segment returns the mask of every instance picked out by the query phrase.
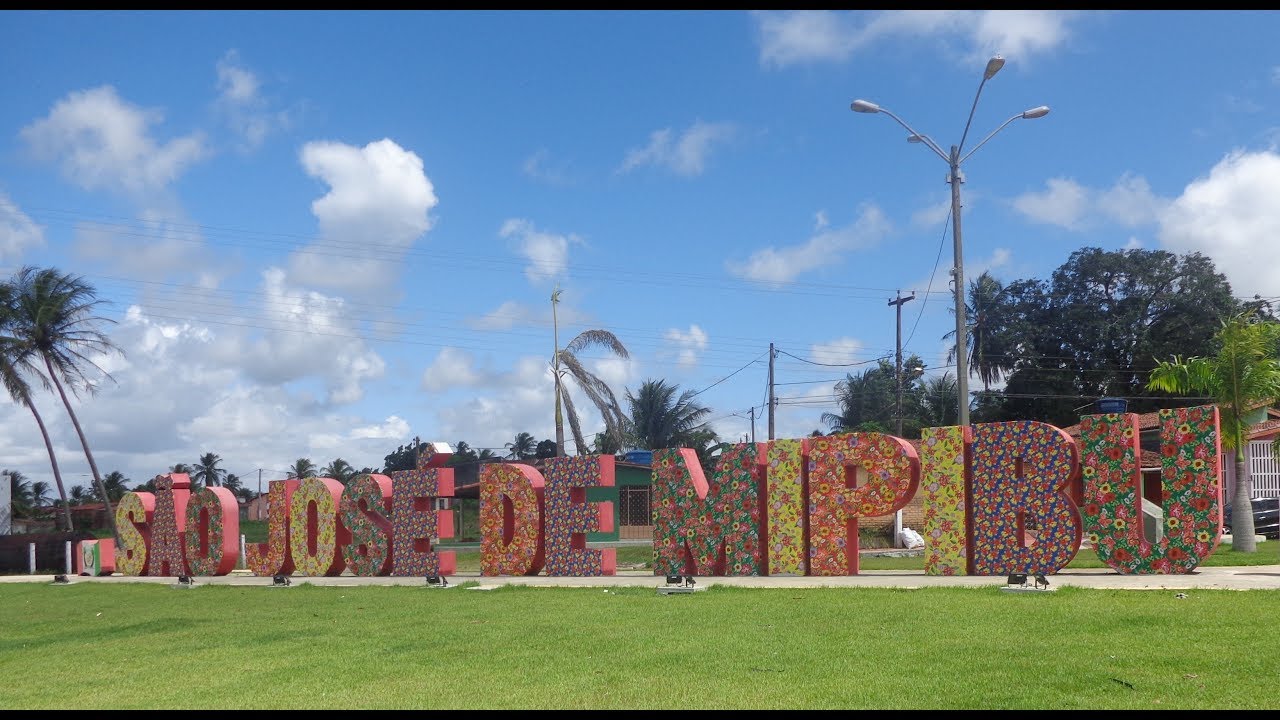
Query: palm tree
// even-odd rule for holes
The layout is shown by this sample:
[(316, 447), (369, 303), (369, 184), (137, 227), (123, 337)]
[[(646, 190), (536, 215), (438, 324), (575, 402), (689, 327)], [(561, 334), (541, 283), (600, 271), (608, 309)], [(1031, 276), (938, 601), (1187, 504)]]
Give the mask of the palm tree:
[(482, 461), (497, 458), (498, 456), (490, 448), (482, 448), (478, 451), (477, 460)]
[(290, 479), (302, 479), (316, 476), (316, 468), (313, 462), (308, 458), (300, 458), (289, 468), (287, 476)]
[(922, 384), (919, 404), (921, 413), (920, 420), (922, 427), (943, 427), (955, 425), (958, 421), (957, 381), (948, 371), (939, 377), (933, 378)]
[(117, 503), (128, 491), (127, 483), (132, 482), (119, 471), (113, 471), (103, 478), (103, 484), (109, 497)]
[(201, 455), (200, 459), (193, 467), (192, 480), (200, 482), (206, 487), (220, 486), (227, 471), (216, 466), (222, 459), (219, 455), (209, 452)]
[(241, 480), (238, 475), (229, 473), (225, 477), (222, 482), (222, 487), (232, 491), (234, 493), (238, 493), (242, 490), (245, 489)]
[(886, 361), (881, 359), (877, 367), (865, 369), (856, 374), (847, 374), (845, 379), (836, 383), (834, 389), (839, 413), (824, 412), (821, 416), (821, 422), (825, 423), (832, 432), (848, 432), (863, 431), (888, 432), (888, 426), (892, 424), (896, 389), (895, 368)]
[(0, 472), (0, 477), (7, 476), (10, 487), (10, 499), (12, 511), (14, 516), (30, 517), (33, 509), (33, 503), (31, 491), (31, 484), (20, 471), (6, 469)]
[(72, 487), (70, 495), (70, 500), (77, 505), (85, 504), (92, 496), (84, 487), (85, 486), (77, 485)]
[(506, 444), (505, 446), (509, 453), (507, 457), (514, 460), (524, 460), (533, 457), (536, 451), (537, 443), (533, 435), (527, 432), (520, 432), (515, 436), (514, 441)]
[(665, 380), (648, 379), (642, 383), (634, 396), (628, 389), (626, 396), (629, 404), (628, 434), (632, 442), (640, 448), (653, 450), (677, 447), (702, 447), (714, 439), (714, 433), (708, 435), (709, 429), (705, 420), (712, 410), (694, 401), (695, 391), (687, 390), (676, 397), (677, 385), (668, 385)]
[[(966, 334), (968, 349), (968, 366), (982, 381), (986, 391), (1005, 374), (1014, 370), (1014, 352), (1015, 348), (1008, 316), (1009, 306), (1003, 302), (1005, 287), (985, 270), (981, 275), (970, 281), (966, 314), (968, 329)], [(953, 344), (948, 353), (948, 362), (954, 362), (956, 355), (956, 348)], [(943, 339), (955, 338), (955, 330), (945, 333)]]
[(17, 313), (15, 305), (15, 289), (12, 283), (2, 283), (0, 287), (0, 380), (13, 400), (31, 411), (43, 438), (50, 460), (55, 482), (62, 502), (67, 532), (74, 530), (67, 493), (48, 431), (31, 397), (31, 388), (23, 375), (35, 376), (46, 389), (51, 389), (50, 383), (36, 365), (32, 348), (16, 335)]
[(562, 376), (567, 372), (601, 413), (606, 432), (620, 445), (624, 434), (625, 419), (615, 395), (605, 382), (585, 369), (577, 356), (579, 352), (594, 347), (603, 348), (623, 359), (629, 359), (629, 353), (615, 335), (607, 330), (591, 329), (583, 331), (562, 349), (558, 345), (558, 324), (556, 309), (562, 291), (557, 286), (551, 297), (553, 312), (553, 327), (555, 347), (552, 364), (555, 381), (555, 419), (557, 456), (564, 456), (564, 436), (563, 417), (567, 415), (578, 455), (583, 455), (591, 451), (582, 434), (578, 415)]
[(50, 494), (51, 490), (49, 484), (44, 481), (36, 481), (32, 483), (30, 492), (33, 509), (38, 509), (46, 507), (51, 504)]
[(92, 395), (97, 389), (86, 373), (90, 368), (108, 379), (112, 379), (89, 355), (121, 352), (105, 335), (96, 329), (97, 323), (113, 321), (92, 314), (100, 303), (93, 288), (80, 277), (62, 273), (54, 268), (38, 269), (25, 265), (14, 275), (13, 290), (14, 331), (17, 338), (43, 362), (49, 380), (57, 391), (73, 423), (86, 457), (97, 489), (106, 507), (106, 515), (116, 543), (120, 547), (120, 538), (111, 504), (83, 430), (68, 398), (66, 387), (77, 395), (82, 390)]
[(1215, 338), (1218, 350), (1214, 357), (1191, 357), (1184, 360), (1176, 356), (1170, 361), (1160, 361), (1150, 375), (1148, 389), (1180, 394), (1203, 393), (1213, 398), (1219, 409), (1223, 448), (1235, 451), (1235, 491), (1232, 503), (1233, 551), (1256, 552), (1249, 468), (1244, 455), (1248, 434), (1248, 425), (1243, 416), (1261, 403), (1274, 404), (1280, 397), (1280, 359), (1276, 355), (1280, 340), (1280, 323), (1255, 320), (1249, 312), (1225, 319)]
[(331, 463), (320, 470), (320, 475), (338, 480), (344, 486), (357, 475), (355, 469), (346, 461), (340, 458), (336, 458)]

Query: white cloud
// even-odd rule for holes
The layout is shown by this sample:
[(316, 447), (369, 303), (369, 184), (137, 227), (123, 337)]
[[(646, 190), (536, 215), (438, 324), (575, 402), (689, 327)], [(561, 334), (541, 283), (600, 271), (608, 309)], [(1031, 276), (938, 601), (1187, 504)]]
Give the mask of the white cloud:
[[(932, 228), (944, 223), (951, 211), (951, 199), (948, 197), (935, 204), (919, 209), (912, 214), (910, 224), (917, 228)], [(965, 198), (965, 208), (973, 209), (975, 193), (968, 193)]]
[(814, 230), (819, 231), (829, 227), (830, 223), (827, 213), (822, 209), (815, 214), (815, 223)]
[(1113, 222), (1129, 228), (1156, 222), (1169, 202), (1155, 195), (1145, 178), (1126, 173), (1111, 188), (1104, 190), (1091, 189), (1067, 178), (1051, 178), (1046, 182), (1047, 188), (1044, 192), (1023, 194), (1013, 201), (1014, 208), (1033, 221), (1077, 231), (1089, 229), (1103, 222)]
[(552, 185), (564, 185), (570, 182), (569, 175), (564, 164), (550, 165), (550, 152), (544, 148), (536, 151), (526, 159), (522, 165), (522, 170), (525, 175), (535, 180)]
[(1033, 10), (997, 10), (889, 11), (855, 14), (840, 11), (802, 11), (755, 12), (762, 65), (780, 67), (801, 63), (846, 61), (857, 52), (878, 43), (914, 38), (939, 41), (944, 45), (954, 41), (961, 45), (960, 55), (967, 61), (984, 60), (996, 53), (1025, 60), (1032, 55), (1050, 51), (1063, 44), (1069, 36), (1068, 27), (1077, 13)]
[(203, 236), (193, 223), (183, 222), (184, 215), (178, 210), (161, 211), (143, 210), (136, 221), (110, 222), (86, 222), (77, 224), (75, 248), (79, 256), (127, 275), (147, 277), (160, 277), (175, 274), (195, 275), (195, 282), (205, 289), (216, 287), (223, 275), (229, 272), (229, 260), (226, 256), (214, 257), (205, 246)]
[(1061, 178), (1051, 178), (1046, 183), (1048, 187), (1044, 192), (1023, 194), (1014, 200), (1014, 207), (1033, 221), (1077, 230), (1083, 228), (1083, 220), (1088, 208), (1088, 190), (1073, 180)]
[(534, 319), (534, 314), (530, 309), (515, 301), (505, 301), (498, 308), (478, 318), (469, 319), (469, 324), (476, 329), (489, 330), (505, 330), (515, 326), (527, 324)]
[(260, 94), (261, 84), (256, 74), (242, 65), (237, 50), (228, 51), (217, 63), (216, 68), (218, 79), (217, 85), (219, 93), (217, 106), (224, 114), (231, 127), (242, 139), (245, 149), (250, 150), (259, 147), (270, 133), (287, 125), (288, 121), (287, 112), (270, 110), (268, 101)]
[(1159, 238), (1163, 247), (1179, 253), (1198, 251), (1212, 259), (1219, 271), (1224, 272), (1237, 295), (1280, 296), (1280, 279), (1275, 270), (1280, 264), (1280, 206), (1275, 201), (1280, 195), (1280, 153), (1270, 150), (1261, 152), (1233, 152), (1214, 166), (1207, 176), (1194, 180), (1161, 216)]
[(1131, 236), (1123, 247), (1123, 249), (1128, 250), (1141, 249), (1143, 246), (1143, 244), (1138, 238)]
[(568, 251), (571, 243), (581, 243), (581, 239), (574, 235), (560, 235), (537, 230), (530, 220), (516, 218), (505, 221), (499, 233), (502, 238), (516, 238), (520, 253), (530, 261), (525, 270), (525, 275), (532, 283), (561, 279), (566, 275), (568, 264)]
[(702, 174), (713, 146), (731, 139), (735, 132), (735, 127), (728, 123), (707, 123), (697, 121), (674, 140), (671, 128), (665, 128), (651, 133), (648, 146), (629, 150), (618, 172), (626, 173), (636, 168), (648, 165), (661, 166), (679, 175), (688, 177)]
[(322, 241), (294, 254), (290, 263), (291, 274), (311, 284), (354, 292), (386, 293), (398, 273), (405, 253), (432, 225), (428, 212), (438, 204), (432, 183), (425, 174), (422, 158), (389, 139), (382, 139), (360, 148), (336, 142), (309, 142), (301, 149), (300, 160), (307, 173), (329, 185), (329, 191), (311, 204), (319, 223)]
[(476, 371), (474, 367), (474, 359), (470, 353), (453, 347), (444, 347), (437, 355), (434, 361), (424, 372), (422, 380), (422, 387), (429, 392), (438, 392), (460, 387), (473, 387), (479, 385), (487, 375)]
[(60, 164), (67, 179), (86, 189), (121, 190), (139, 196), (166, 188), (191, 165), (207, 155), (204, 138), (199, 132), (160, 144), (150, 135), (152, 127), (164, 119), (160, 111), (141, 108), (121, 99), (113, 86), (106, 85), (89, 90), (72, 92), (54, 104), (48, 115), (23, 128), (19, 133), (38, 158)]
[(889, 222), (875, 205), (865, 205), (855, 222), (843, 227), (822, 230), (799, 245), (765, 248), (754, 252), (744, 261), (729, 260), (725, 265), (731, 274), (738, 277), (777, 285), (788, 282), (805, 273), (821, 267), (828, 267), (839, 262), (845, 252), (875, 245), (890, 229)]
[(827, 364), (848, 364), (856, 362), (863, 347), (862, 343), (854, 338), (843, 337), (826, 343), (813, 344), (810, 349), (810, 358), (815, 362)]
[(664, 339), (670, 344), (676, 348), (677, 363), (681, 366), (687, 368), (693, 367), (697, 363), (699, 355), (707, 349), (708, 343), (708, 336), (697, 324), (691, 324), (687, 332), (674, 328), (668, 329), (664, 334)]
[(44, 245), (43, 227), (37, 224), (16, 205), (7, 194), (0, 192), (0, 260), (19, 259), (27, 248)]

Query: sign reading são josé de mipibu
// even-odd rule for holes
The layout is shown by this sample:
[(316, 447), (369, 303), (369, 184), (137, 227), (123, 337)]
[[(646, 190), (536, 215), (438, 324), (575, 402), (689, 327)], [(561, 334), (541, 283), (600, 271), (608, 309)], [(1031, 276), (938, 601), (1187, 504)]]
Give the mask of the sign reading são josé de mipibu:
[[(651, 495), (656, 575), (842, 575), (858, 573), (858, 519), (889, 515), (923, 492), (926, 574), (1054, 573), (1069, 563), (1087, 534), (1101, 559), (1121, 573), (1188, 573), (1216, 549), (1222, 529), (1219, 419), (1214, 405), (1160, 411), (1163, 537), (1150, 543), (1143, 533), (1137, 417), (1129, 413), (1084, 416), (1078, 443), (1058, 428), (1035, 421), (924, 429), (919, 452), (903, 439), (880, 433), (857, 433), (736, 445), (724, 450), (711, 477), (705, 477), (692, 449), (668, 449), (654, 452)], [(454, 552), (432, 549), (433, 538), (453, 538), (452, 512), (437, 510), (435, 500), (454, 495), (453, 470), (445, 465), (449, 456), (430, 445), (414, 470), (361, 476), (346, 486), (325, 477), (270, 482), (268, 543), (248, 546), (246, 564), (255, 575), (338, 575), (346, 569), (357, 575), (438, 576), (455, 572)], [(585, 487), (614, 485), (614, 456), (552, 458), (539, 470), (524, 464), (486, 464), (479, 472), (481, 575), (595, 576), (615, 573), (614, 550), (586, 548), (585, 532), (613, 530), (612, 503), (585, 501)], [(238, 511), (232, 492), (216, 487), (192, 491), (186, 474), (157, 477), (155, 493), (131, 492), (117, 506), (122, 545), (116, 552), (116, 570), (126, 575), (216, 575), (231, 572), (238, 560)], [(1083, 482), (1083, 506), (1077, 506), (1066, 490), (1078, 472)]]

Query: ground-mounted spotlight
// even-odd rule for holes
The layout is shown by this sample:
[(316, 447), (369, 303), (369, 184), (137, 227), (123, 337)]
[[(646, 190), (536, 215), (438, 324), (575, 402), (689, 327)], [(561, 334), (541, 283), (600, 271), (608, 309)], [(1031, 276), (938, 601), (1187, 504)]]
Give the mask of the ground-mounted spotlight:
[(1043, 592), (1049, 590), (1049, 582), (1043, 573), (1031, 573), (1033, 580), (1033, 584), (1028, 586), (1028, 574), (1024, 573), (1014, 573), (1008, 575), (1005, 586), (999, 588), (1003, 591), (1012, 592)]
[(449, 586), (449, 584), (446, 577), (442, 576), (426, 576), (426, 587), (431, 588), (445, 588)]
[(665, 585), (658, 588), (658, 594), (679, 594), (690, 593), (704, 588), (696, 587), (696, 582), (693, 576), (687, 575), (667, 575), (665, 578)]
[(291, 580), (288, 575), (278, 574), (272, 576), (272, 587), (289, 587), (291, 584)]
[(53, 580), (53, 584), (69, 584), (68, 578), (66, 574), (55, 574)]
[(179, 587), (185, 587), (189, 588), (194, 586), (194, 581), (193, 577), (184, 574), (177, 577)]

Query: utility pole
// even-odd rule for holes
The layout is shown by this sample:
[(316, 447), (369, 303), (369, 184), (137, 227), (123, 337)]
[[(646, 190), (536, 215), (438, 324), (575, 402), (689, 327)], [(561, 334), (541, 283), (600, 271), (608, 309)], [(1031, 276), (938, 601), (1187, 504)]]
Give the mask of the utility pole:
[(751, 442), (755, 444), (755, 426), (754, 405), (750, 409), (751, 433)]
[(774, 343), (770, 342), (769, 351), (768, 382), (768, 439), (771, 441), (775, 439), (775, 410), (776, 400), (774, 392), (774, 364), (775, 354)]
[(909, 297), (903, 297), (899, 289), (896, 293), (897, 297), (888, 301), (888, 306), (896, 306), (896, 377), (897, 381), (896, 392), (896, 433), (900, 438), (903, 432), (902, 427), (902, 400), (903, 390), (902, 367), (902, 305), (906, 302), (913, 300), (915, 296), (914, 292)]
[(261, 497), (262, 493), (262, 468), (258, 468), (258, 497)]

